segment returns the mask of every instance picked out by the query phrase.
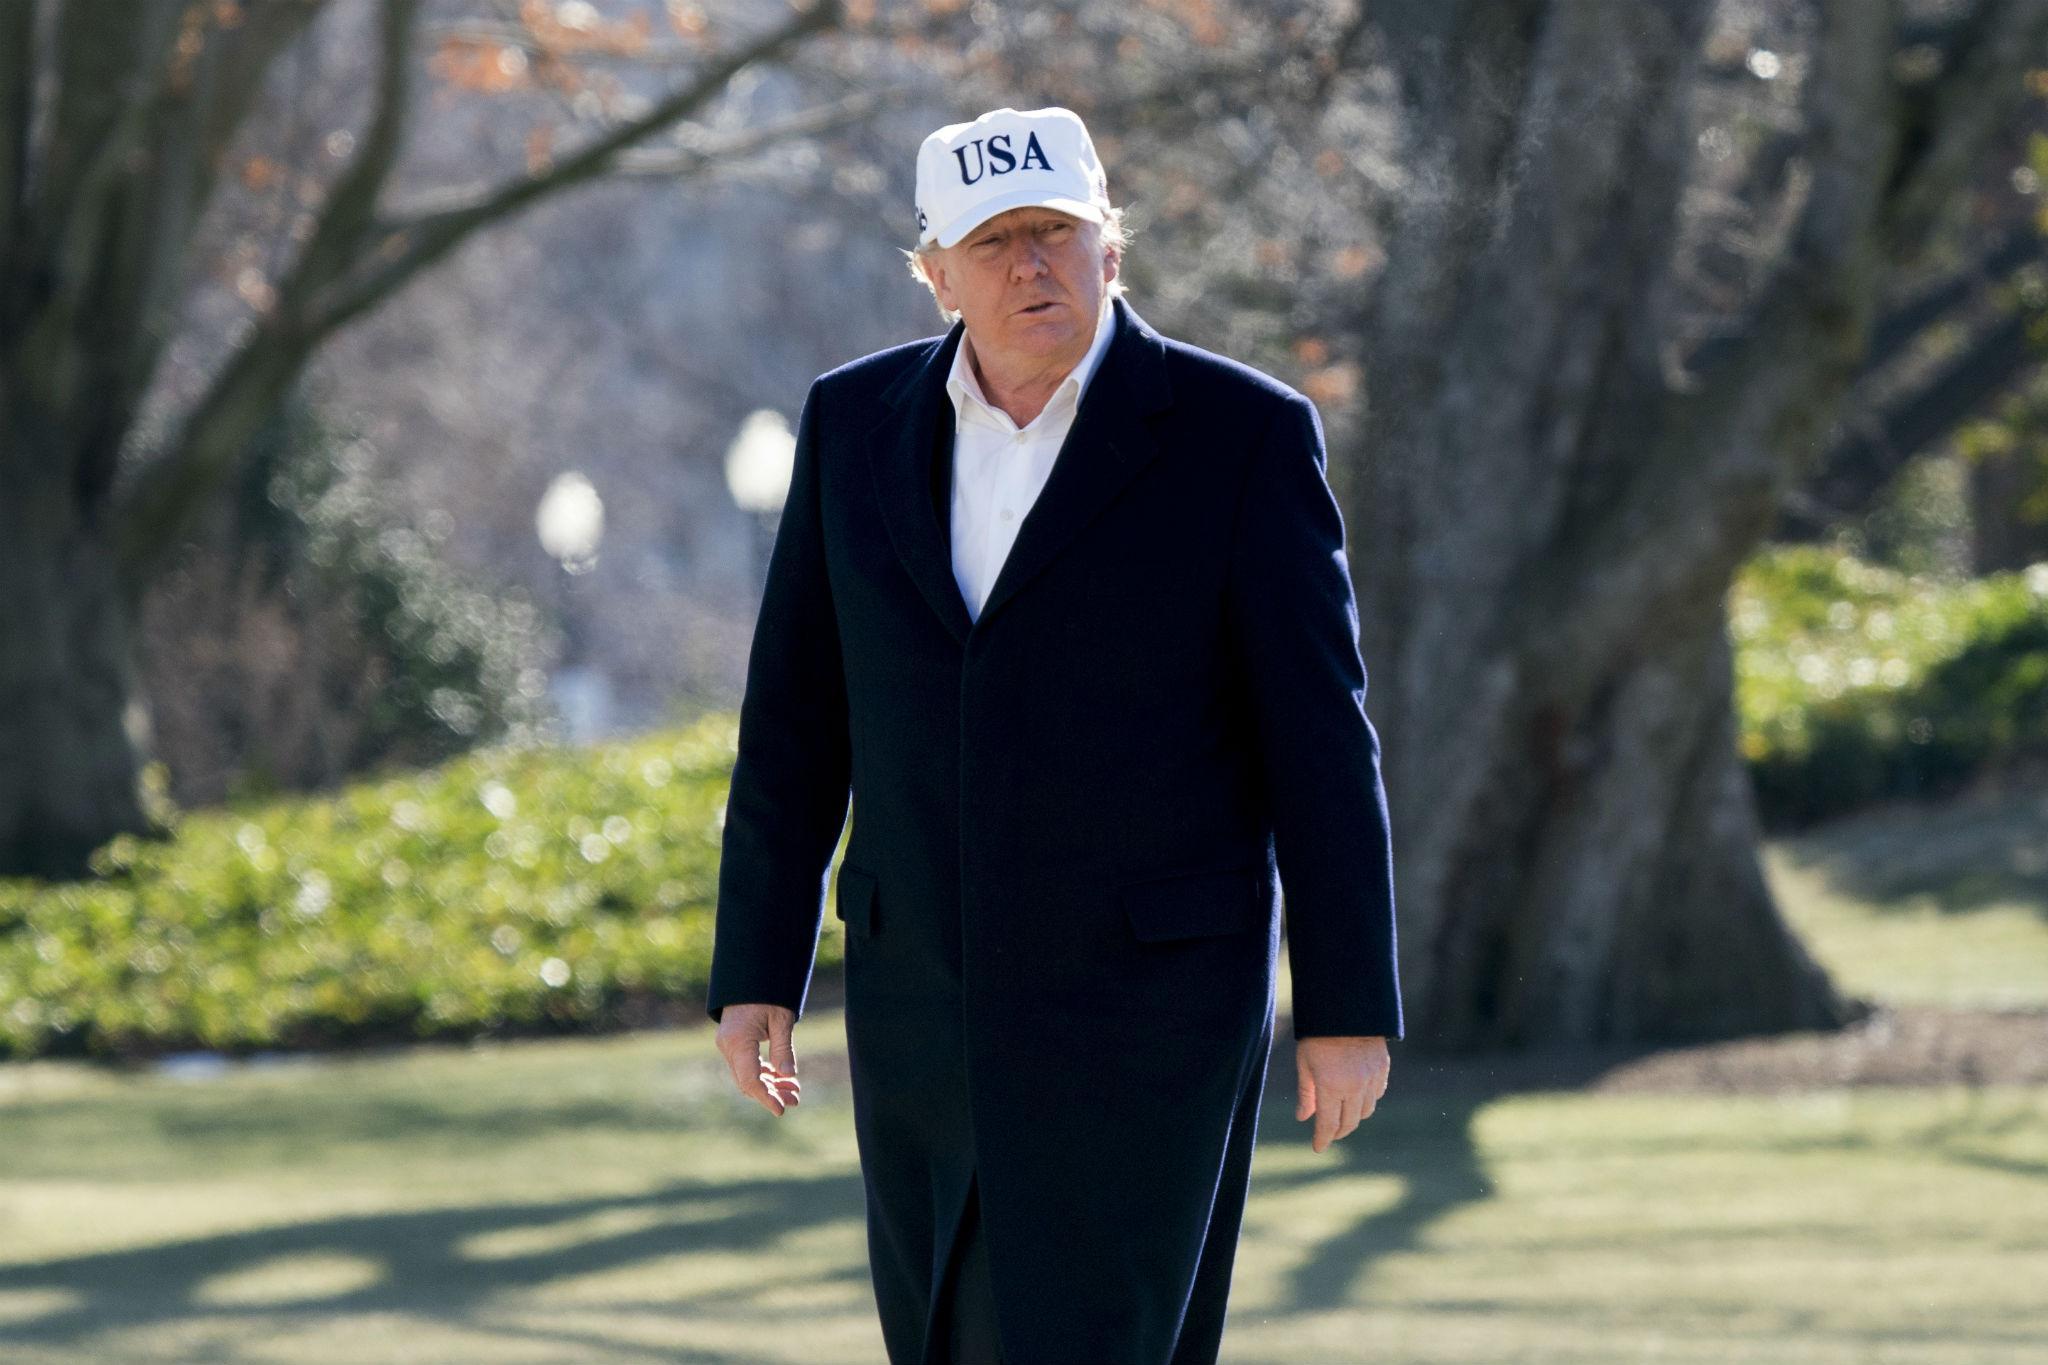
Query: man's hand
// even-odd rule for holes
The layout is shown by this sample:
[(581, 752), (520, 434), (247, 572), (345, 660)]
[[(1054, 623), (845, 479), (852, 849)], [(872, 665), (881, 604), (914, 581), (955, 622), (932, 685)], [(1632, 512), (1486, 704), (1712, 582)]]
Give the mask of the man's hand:
[(1320, 1036), (1297, 1039), (1296, 1047), (1298, 1089), (1297, 1122), (1316, 1117), (1311, 1146), (1318, 1154), (1355, 1130), (1361, 1120), (1371, 1115), (1388, 1086), (1390, 1062), (1385, 1036), (1350, 1037)]
[[(795, 1011), (770, 1003), (728, 1004), (722, 1009), (714, 1043), (727, 1062), (740, 1091), (780, 1117), (787, 1107), (800, 1103), (800, 1089), (792, 1038)], [(763, 1041), (770, 1043), (770, 1062), (765, 1069), (761, 1063), (760, 1046)]]

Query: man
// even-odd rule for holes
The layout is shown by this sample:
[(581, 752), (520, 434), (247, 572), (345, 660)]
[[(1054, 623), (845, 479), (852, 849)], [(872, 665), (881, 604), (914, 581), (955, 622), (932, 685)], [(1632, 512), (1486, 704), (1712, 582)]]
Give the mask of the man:
[(934, 132), (917, 156), (918, 270), (953, 325), (946, 335), (879, 352), (820, 377), (809, 393), (750, 661), (724, 837), (709, 1007), (738, 1088), (779, 1116), (801, 1100), (792, 1032), (808, 989), (826, 874), (852, 799), (853, 825), (835, 896), (846, 930), (846, 1023), (872, 1272), (887, 1350), (894, 1365), (1189, 1365), (1216, 1360), (1270, 1045), (1282, 875), (1294, 997), (1298, 1106), (1321, 1153), (1372, 1112), (1388, 1081), (1387, 1039), (1401, 1036), (1389, 832), (1340, 522), (1313, 405), (1263, 373), (1157, 335), (1117, 294), (1122, 231), (1088, 132), (1067, 109), (1003, 109)]

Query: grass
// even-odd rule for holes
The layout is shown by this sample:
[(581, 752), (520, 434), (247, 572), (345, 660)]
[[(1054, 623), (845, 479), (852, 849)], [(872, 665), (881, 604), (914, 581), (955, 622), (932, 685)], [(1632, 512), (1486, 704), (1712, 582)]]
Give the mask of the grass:
[[(0, 1355), (8, 1362), (220, 1361), (333, 1362), (879, 1362), (839, 1014), (818, 1010), (799, 1027), (807, 1101), (780, 1122), (733, 1096), (706, 1030), (459, 1046), (232, 1069), (203, 1079), (36, 1061), (0, 1069)], [(2040, 1360), (2048, 1312), (2048, 1087), (1834, 1091), (1785, 1096), (1493, 1093), (1402, 1083), (1356, 1136), (1317, 1158), (1291, 1116), (1291, 1058), (1277, 1047), (1224, 1358), (1247, 1365), (1287, 1362), (1698, 1362), (1702, 1365), (1999, 1365)], [(1768, 865), (1795, 921), (1850, 986), (1900, 1000), (2035, 1003), (2048, 999), (2048, 903), (2031, 862), (2040, 800), (1878, 815), (1772, 848)]]
[(1933, 806), (1903, 804), (1830, 823), (1802, 837), (1768, 846), (1765, 866), (1790, 921), (1846, 990), (1899, 1003), (2008, 1007), (2048, 1004), (2048, 791), (1980, 794)]
[[(840, 1045), (840, 1016), (817, 1013), (799, 1029), (813, 1072), (802, 1109), (781, 1122), (732, 1098), (702, 1031), (543, 1041), (238, 1071), (218, 1079), (120, 1078), (48, 1062), (11, 1069), (0, 1102), (8, 1174), (0, 1202), (0, 1356), (10, 1361), (565, 1361), (880, 1362), (866, 1275), (861, 1197), (844, 1074), (822, 1062)], [(1227, 1340), (1229, 1361), (2020, 1362), (2048, 1338), (2048, 1306), (2028, 1286), (2048, 1282), (2048, 1090), (1830, 1092), (1789, 1098), (1434, 1094), (1389, 1107), (1323, 1158), (1309, 1152), (1278, 1084), (1268, 1108)]]

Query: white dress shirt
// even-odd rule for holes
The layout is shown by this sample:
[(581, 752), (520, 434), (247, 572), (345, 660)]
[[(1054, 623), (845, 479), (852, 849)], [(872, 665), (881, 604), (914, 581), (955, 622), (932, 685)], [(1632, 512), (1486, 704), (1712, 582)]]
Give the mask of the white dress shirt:
[(977, 620), (1024, 519), (1044, 486), (1077, 413), (1082, 398), (1114, 333), (1114, 311), (1106, 297), (1090, 349), (1060, 384), (1039, 414), (1021, 430), (1004, 411), (988, 402), (970, 364), (966, 337), (957, 348), (946, 388), (955, 410), (950, 511), (953, 572), (971, 619)]

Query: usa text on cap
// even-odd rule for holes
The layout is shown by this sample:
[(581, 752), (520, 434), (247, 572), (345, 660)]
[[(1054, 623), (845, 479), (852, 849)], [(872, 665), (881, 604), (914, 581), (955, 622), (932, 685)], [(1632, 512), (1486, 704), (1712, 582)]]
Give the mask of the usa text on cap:
[(1056, 106), (1026, 111), (1005, 107), (937, 130), (926, 138), (918, 151), (916, 199), (920, 241), (950, 248), (981, 222), (1012, 208), (1042, 206), (1098, 223), (1106, 221), (1108, 204), (1105, 174), (1085, 125), (1073, 111)]

